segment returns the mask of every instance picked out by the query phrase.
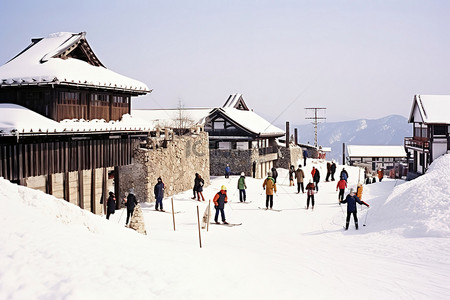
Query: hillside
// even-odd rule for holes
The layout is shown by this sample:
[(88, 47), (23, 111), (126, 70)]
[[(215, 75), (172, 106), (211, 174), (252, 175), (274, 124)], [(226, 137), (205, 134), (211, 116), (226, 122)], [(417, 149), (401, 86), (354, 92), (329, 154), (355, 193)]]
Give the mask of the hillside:
[[(318, 137), (319, 145), (332, 148), (332, 153), (326, 157), (342, 162), (342, 143), (358, 145), (403, 145), (404, 137), (410, 136), (412, 132), (412, 126), (407, 122), (407, 118), (397, 115), (391, 115), (386, 117), (378, 119), (362, 119), (340, 122), (320, 123), (318, 126)], [(298, 128), (299, 142), (304, 143), (314, 144), (314, 127), (311, 123), (304, 125), (293, 125), (292, 127)]]

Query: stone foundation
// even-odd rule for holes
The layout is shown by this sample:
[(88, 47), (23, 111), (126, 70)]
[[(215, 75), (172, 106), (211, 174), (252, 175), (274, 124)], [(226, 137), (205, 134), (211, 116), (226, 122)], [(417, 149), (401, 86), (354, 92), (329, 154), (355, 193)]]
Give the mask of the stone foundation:
[(288, 169), (293, 164), (296, 170), (299, 164), (303, 164), (303, 159), (302, 148), (291, 144), (289, 148), (283, 147), (280, 148), (281, 153), (282, 157), (277, 160), (276, 163), (276, 167), (279, 168), (283, 168)]

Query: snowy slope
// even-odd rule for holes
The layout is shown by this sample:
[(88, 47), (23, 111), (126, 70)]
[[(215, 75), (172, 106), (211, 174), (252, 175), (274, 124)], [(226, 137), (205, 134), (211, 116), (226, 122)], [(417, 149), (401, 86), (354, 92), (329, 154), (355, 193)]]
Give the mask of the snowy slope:
[[(449, 181), (448, 155), (435, 161), (427, 175), (408, 183), (387, 179), (380, 183), (364, 186), (363, 200), (371, 205), (371, 209), (359, 208), (360, 230), (356, 232), (352, 222), (349, 231), (343, 231), (345, 206), (337, 204), (336, 182), (320, 182), (314, 211), (304, 209), (306, 197), (288, 184), (287, 171), (280, 169), (274, 207), (282, 212), (260, 210), (257, 206), (264, 206), (262, 180), (247, 179), (249, 205), (239, 203), (236, 185), (238, 177), (214, 178), (204, 192), (205, 198), (211, 199), (223, 183), (228, 187), (229, 202), (225, 210), (229, 222), (243, 222), (243, 226), (231, 227), (211, 225), (208, 231), (202, 230), (203, 248), (199, 248), (197, 225), (197, 204), (203, 214), (207, 203), (191, 200), (191, 190), (174, 196), (176, 215), (176, 232), (173, 227), (171, 214), (154, 211), (152, 205), (142, 204), (148, 235), (144, 236), (124, 227), (125, 216), (118, 210), (109, 221), (82, 210), (71, 204), (36, 191), (0, 180), (0, 227), (0, 299), (211, 299), (385, 299), (448, 299), (450, 295), (448, 280), (450, 273), (450, 241), (448, 227), (449, 213), (448, 185), (441, 184)], [(309, 181), (311, 166), (316, 165), (324, 178), (325, 163), (309, 160), (305, 172)], [(358, 180), (358, 169), (348, 167), (349, 185), (354, 188)], [(170, 199), (164, 199), (165, 210), (171, 210)], [(424, 212), (424, 197), (428, 207)]]

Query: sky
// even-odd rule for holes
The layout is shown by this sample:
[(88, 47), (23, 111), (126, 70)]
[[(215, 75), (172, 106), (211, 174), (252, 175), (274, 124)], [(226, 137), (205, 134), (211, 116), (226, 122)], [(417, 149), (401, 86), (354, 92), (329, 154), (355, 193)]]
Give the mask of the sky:
[(393, 114), (409, 116), (414, 94), (449, 94), (450, 64), (450, 18), (450, 1), (389, 1), (351, 1), (347, 0), (299, 1), (92, 1), (80, 0), (76, 2), (44, 1), (0, 1), (0, 65), (5, 63), (29, 45), (31, 38), (42, 37), (55, 32), (87, 32), (87, 40), (102, 63), (109, 69), (146, 83), (153, 92), (133, 99), (132, 108), (218, 107), (222, 105), (230, 94), (241, 93), (250, 108), (279, 127), (286, 121), (296, 124), (308, 123), (305, 107), (324, 107), (326, 122), (344, 121), (365, 118), (374, 119)]

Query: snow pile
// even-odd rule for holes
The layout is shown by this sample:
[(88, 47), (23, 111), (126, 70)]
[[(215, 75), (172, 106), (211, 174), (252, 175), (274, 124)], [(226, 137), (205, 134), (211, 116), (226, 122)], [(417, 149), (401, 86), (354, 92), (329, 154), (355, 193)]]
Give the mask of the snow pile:
[(431, 165), (426, 174), (411, 181), (396, 187), (377, 212), (377, 218), (376, 222), (379, 222), (380, 229), (397, 229), (407, 237), (450, 237), (450, 153), (436, 159)]

